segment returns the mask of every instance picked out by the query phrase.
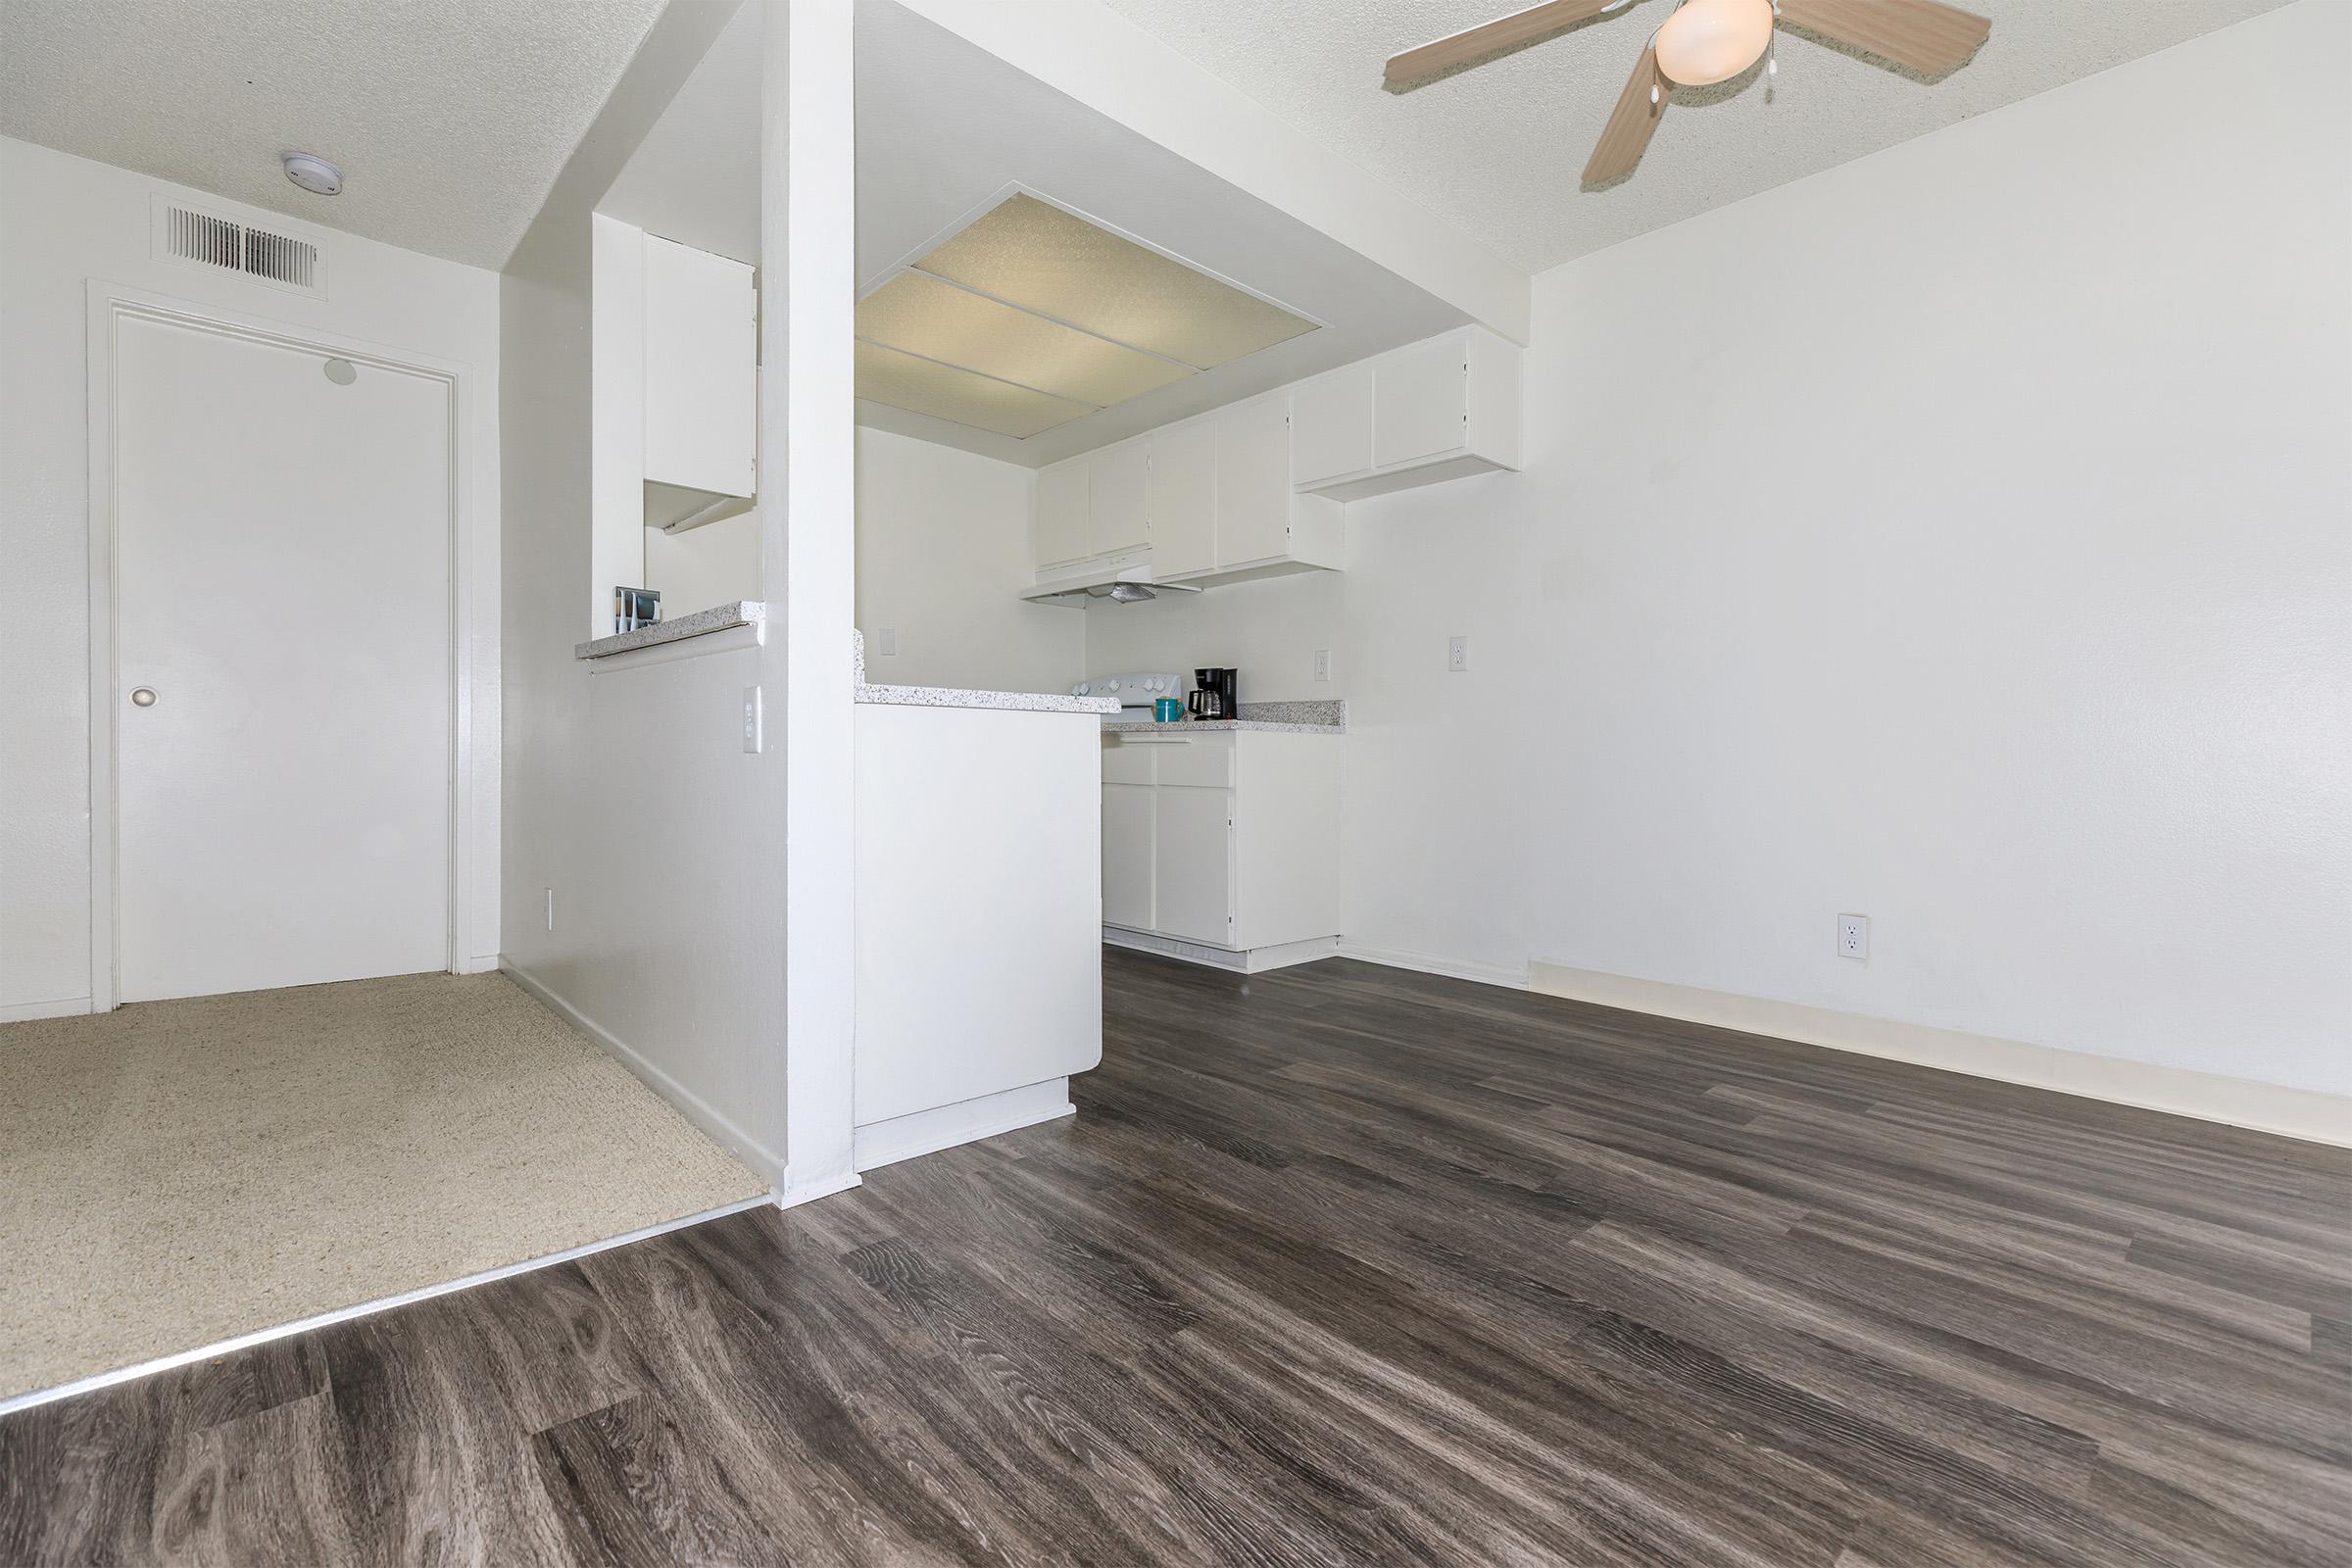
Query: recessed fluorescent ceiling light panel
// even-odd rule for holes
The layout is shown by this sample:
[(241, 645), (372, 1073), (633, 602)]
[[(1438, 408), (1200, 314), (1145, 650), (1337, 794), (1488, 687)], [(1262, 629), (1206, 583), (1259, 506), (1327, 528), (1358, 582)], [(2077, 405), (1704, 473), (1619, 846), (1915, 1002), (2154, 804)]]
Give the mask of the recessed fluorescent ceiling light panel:
[(858, 398), (1023, 439), (1093, 412), (1093, 407), (861, 340), (857, 345), (856, 375)]
[(864, 298), (858, 307), (858, 397), (1021, 439), (1316, 328), (1316, 324), (1028, 195), (1012, 195)]
[(917, 354), (1096, 407), (1117, 403), (1195, 373), (1192, 367), (1134, 349), (910, 270), (898, 275), (860, 303), (858, 332), (867, 342)]

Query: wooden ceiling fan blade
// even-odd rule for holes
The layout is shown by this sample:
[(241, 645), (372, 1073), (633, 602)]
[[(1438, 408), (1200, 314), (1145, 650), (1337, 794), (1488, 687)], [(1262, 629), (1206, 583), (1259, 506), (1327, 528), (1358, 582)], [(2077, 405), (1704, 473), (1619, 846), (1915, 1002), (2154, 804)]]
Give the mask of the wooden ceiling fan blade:
[(1384, 71), (1385, 83), (1393, 91), (1412, 86), (1469, 64), (1529, 44), (1600, 14), (1613, 0), (1547, 0), (1541, 4), (1389, 58)]
[(1990, 20), (1934, 0), (1780, 0), (1780, 20), (1827, 39), (1866, 51), (1929, 76), (1940, 75), (1966, 62), (1989, 35)]
[(1604, 184), (1630, 173), (1640, 161), (1654, 128), (1665, 108), (1670, 84), (1658, 70), (1654, 45), (1645, 48), (1608, 120), (1584, 172), (1583, 183), (1589, 187)]

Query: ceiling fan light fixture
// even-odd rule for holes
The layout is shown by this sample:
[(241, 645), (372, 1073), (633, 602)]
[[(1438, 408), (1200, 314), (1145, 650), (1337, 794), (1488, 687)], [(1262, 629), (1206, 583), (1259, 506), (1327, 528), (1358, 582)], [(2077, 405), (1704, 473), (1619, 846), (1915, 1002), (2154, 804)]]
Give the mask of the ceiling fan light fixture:
[(1689, 0), (1660, 25), (1654, 44), (1657, 68), (1668, 79), (1685, 86), (1704, 86), (1730, 79), (1750, 68), (1765, 52), (1771, 40), (1775, 19), (1772, 0)]

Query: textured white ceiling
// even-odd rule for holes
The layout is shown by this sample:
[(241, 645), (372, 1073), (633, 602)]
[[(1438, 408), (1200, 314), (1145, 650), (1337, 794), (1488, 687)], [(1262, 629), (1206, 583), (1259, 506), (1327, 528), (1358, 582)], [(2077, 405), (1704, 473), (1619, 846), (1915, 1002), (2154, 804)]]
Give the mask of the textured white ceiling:
[[(496, 269), (504, 263), (663, 5), (658, 0), (0, 0), (0, 132), (432, 255)], [(347, 189), (333, 199), (310, 195), (285, 180), (278, 159), (285, 150), (313, 151), (343, 168)]]
[(1401, 95), (1385, 92), (1380, 75), (1387, 56), (1523, 8), (1532, 0), (1106, 0), (1113, 9), (1330, 148), (1396, 187), (1532, 272), (2276, 8), (2272, 0), (1962, 0), (1994, 25), (1975, 61), (1933, 85), (1783, 32), (1777, 80), (1769, 104), (1760, 72), (1721, 88), (1678, 92), (1636, 173), (1609, 189), (1580, 190), (1580, 172), (1646, 39), (1673, 8), (1670, 0), (1648, 0), (1518, 53)]

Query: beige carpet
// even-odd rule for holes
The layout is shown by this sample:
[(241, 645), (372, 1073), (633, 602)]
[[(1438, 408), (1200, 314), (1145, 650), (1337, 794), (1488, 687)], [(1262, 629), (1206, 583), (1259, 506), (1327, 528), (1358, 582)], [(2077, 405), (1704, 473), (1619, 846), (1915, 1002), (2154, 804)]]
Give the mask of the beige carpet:
[(112, 1014), (0, 1025), (0, 1397), (129, 1365), (247, 1333), (562, 1250), (762, 1194), (766, 1186), (620, 1067), (503, 976), (415, 976), (124, 1006)]

